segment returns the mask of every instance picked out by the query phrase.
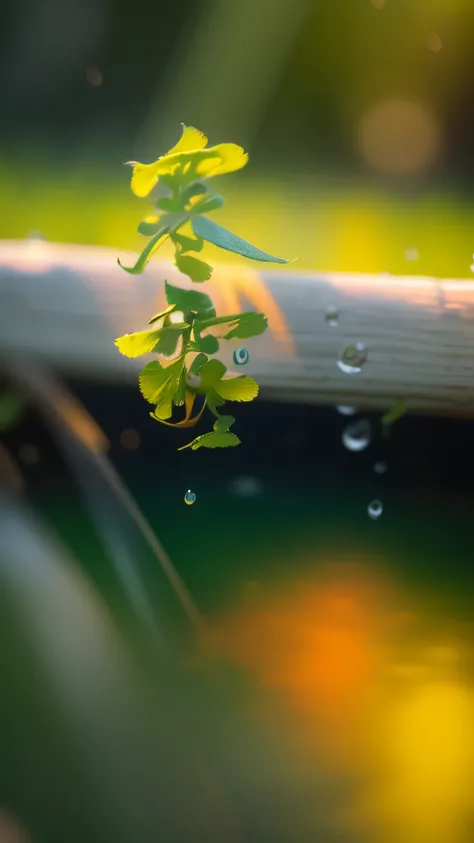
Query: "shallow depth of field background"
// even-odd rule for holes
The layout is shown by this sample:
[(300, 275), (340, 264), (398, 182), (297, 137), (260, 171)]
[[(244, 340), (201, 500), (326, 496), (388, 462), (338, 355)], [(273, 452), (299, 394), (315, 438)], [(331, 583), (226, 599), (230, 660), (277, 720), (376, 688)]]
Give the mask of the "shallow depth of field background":
[[(349, 453), (340, 441), (347, 420), (331, 408), (273, 405), (260, 401), (238, 408), (241, 447), (229, 453), (176, 453), (178, 434), (154, 424), (137, 389), (101, 383), (91, 380), (70, 385), (110, 439), (110, 456), (160, 537), (212, 630), (198, 648), (182, 645), (206, 703), (194, 703), (193, 693), (180, 702), (215, 762), (221, 788), (229, 791), (239, 840), (353, 843), (465, 843), (474, 836), (474, 561), (472, 531), (473, 425), (469, 421), (404, 417), (385, 441), (375, 416), (373, 441), (363, 453)], [(143, 247), (135, 228), (152, 205), (131, 195), (126, 160), (152, 161), (178, 141), (181, 122), (203, 129), (212, 144), (232, 140), (250, 151), (248, 167), (215, 183), (227, 201), (218, 221), (270, 253), (300, 257), (296, 268), (469, 278), (474, 248), (474, 8), (470, 0), (205, 0), (131, 3), (124, 0), (26, 0), (8, 5), (0, 37), (0, 238), (20, 240), (38, 232), (49, 241), (111, 246), (118, 252)], [(76, 740), (73, 696), (57, 698), (48, 688), (49, 667), (15, 639), (14, 606), (1, 624), (4, 661), (1, 716), (0, 843), (14, 843), (13, 821), (22, 825), (25, 841), (126, 840), (103, 819), (117, 806), (114, 775), (77, 773)], [(111, 618), (126, 614), (89, 516), (53, 439), (31, 410), (3, 440), (21, 466), (30, 503), (70, 547)], [(191, 750), (177, 730), (173, 764), (187, 766)], [(153, 710), (158, 722), (175, 707), (170, 689)], [(385, 509), (378, 521), (368, 519), (367, 504), (380, 497)], [(160, 605), (162, 581), (150, 573), (150, 596)], [(185, 507), (182, 496), (189, 487), (198, 494), (195, 506)], [(68, 727), (55, 732), (54, 712), (61, 708)], [(216, 679), (208, 654), (220, 654)], [(386, 474), (373, 472), (376, 460), (387, 462)], [(66, 668), (78, 683), (74, 660)]]

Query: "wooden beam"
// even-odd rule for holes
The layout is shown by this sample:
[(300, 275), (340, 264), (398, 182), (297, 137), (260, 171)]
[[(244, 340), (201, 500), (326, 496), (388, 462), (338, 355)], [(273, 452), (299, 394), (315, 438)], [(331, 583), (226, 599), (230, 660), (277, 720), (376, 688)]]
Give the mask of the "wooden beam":
[[(244, 371), (259, 380), (262, 398), (294, 402), (356, 405), (362, 409), (384, 409), (403, 398), (412, 412), (474, 417), (474, 281), (419, 277), (295, 271), (293, 267), (283, 270), (253, 269), (241, 261), (230, 266), (217, 265), (212, 280), (203, 287), (214, 300), (219, 313), (233, 313), (248, 309), (261, 310), (269, 316), (269, 332), (244, 343), (252, 355)], [(27, 240), (0, 242), (0, 355), (32, 356), (65, 374), (133, 383), (144, 361), (123, 359), (113, 344), (114, 337), (146, 328), (148, 319), (164, 303), (163, 280), (189, 288), (190, 282), (169, 262), (153, 261), (142, 276), (129, 276), (116, 263), (118, 253), (124, 265), (132, 264), (137, 256), (110, 249)], [(366, 344), (369, 358), (359, 374), (345, 375), (336, 364), (345, 345), (356, 342)], [(240, 343), (222, 344), (222, 359), (232, 368), (232, 348)], [(325, 316), (330, 306), (338, 312), (337, 326), (331, 327)]]

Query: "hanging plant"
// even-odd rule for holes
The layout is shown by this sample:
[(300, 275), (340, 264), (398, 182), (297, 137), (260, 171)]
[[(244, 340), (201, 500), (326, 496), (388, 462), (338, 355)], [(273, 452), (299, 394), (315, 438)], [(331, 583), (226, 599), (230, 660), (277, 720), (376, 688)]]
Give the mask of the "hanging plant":
[[(229, 376), (225, 365), (216, 357), (221, 341), (250, 338), (263, 333), (268, 327), (267, 316), (256, 312), (218, 316), (210, 297), (204, 292), (179, 288), (165, 281), (166, 309), (150, 318), (150, 330), (125, 335), (114, 341), (120, 352), (127, 357), (138, 357), (153, 351), (158, 357), (144, 367), (139, 376), (140, 389), (145, 399), (154, 406), (151, 417), (162, 424), (178, 428), (195, 427), (206, 407), (215, 419), (212, 431), (199, 436), (178, 450), (237, 446), (241, 440), (230, 430), (236, 419), (222, 410), (226, 402), (248, 402), (257, 397), (259, 388), (254, 379), (248, 376)], [(182, 138), (170, 151), (151, 164), (127, 162), (133, 167), (131, 189), (138, 197), (147, 197), (159, 182), (170, 194), (156, 200), (157, 214), (142, 221), (137, 232), (150, 239), (133, 267), (120, 266), (128, 273), (140, 274), (164, 242), (169, 239), (175, 247), (175, 266), (196, 285), (211, 279), (212, 266), (195, 256), (201, 253), (206, 242), (253, 260), (284, 264), (287, 260), (267, 254), (224, 228), (206, 216), (224, 206), (223, 197), (209, 192), (207, 179), (239, 170), (247, 164), (248, 156), (240, 146), (228, 143), (207, 147), (207, 138), (195, 128), (183, 126)], [(235, 362), (241, 364), (249, 358), (246, 350), (241, 348)], [(183, 408), (184, 416), (180, 421), (172, 421), (174, 408)]]

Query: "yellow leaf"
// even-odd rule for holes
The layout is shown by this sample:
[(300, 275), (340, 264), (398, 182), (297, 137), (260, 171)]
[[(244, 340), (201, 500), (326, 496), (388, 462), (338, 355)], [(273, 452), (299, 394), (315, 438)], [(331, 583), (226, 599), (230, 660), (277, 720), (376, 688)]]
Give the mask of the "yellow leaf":
[(195, 128), (183, 126), (183, 132), (180, 141), (167, 153), (151, 164), (144, 164), (137, 162), (127, 162), (133, 166), (131, 186), (133, 192), (140, 197), (144, 197), (148, 195), (158, 182), (160, 176), (172, 174), (181, 166), (184, 174), (200, 175), (208, 177), (229, 173), (240, 169), (245, 166), (248, 160), (248, 154), (244, 152), (243, 148), (235, 144), (226, 143), (205, 149), (207, 138)]
[(134, 165), (131, 183), (131, 188), (134, 194), (141, 198), (145, 197), (149, 194), (156, 184), (158, 180), (156, 163), (148, 164), (143, 164), (136, 162), (128, 162)]
[(229, 143), (225, 143), (209, 148), (208, 151), (214, 154), (213, 158), (199, 162), (196, 167), (198, 174), (210, 177), (224, 174), (236, 171), (244, 167), (248, 161), (248, 153), (244, 152), (243, 148), (235, 144)]
[(153, 330), (127, 334), (115, 340), (115, 344), (120, 352), (127, 357), (134, 358), (153, 351), (161, 336), (161, 330)]
[(182, 124), (183, 128), (182, 135), (180, 139), (176, 145), (170, 149), (167, 155), (178, 153), (188, 152), (203, 149), (206, 147), (208, 140), (206, 136), (200, 131), (193, 127), (186, 126)]
[(214, 387), (219, 396), (226, 400), (232, 401), (247, 402), (251, 401), (258, 396), (259, 389), (258, 385), (253, 378), (246, 376), (239, 376), (220, 380), (216, 383)]

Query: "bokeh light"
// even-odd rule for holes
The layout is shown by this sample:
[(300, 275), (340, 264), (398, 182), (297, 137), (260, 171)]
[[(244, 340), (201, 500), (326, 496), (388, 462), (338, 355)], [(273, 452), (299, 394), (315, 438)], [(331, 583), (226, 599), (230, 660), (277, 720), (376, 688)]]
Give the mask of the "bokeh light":
[(430, 169), (438, 160), (442, 146), (441, 128), (431, 109), (426, 104), (402, 100), (384, 100), (371, 107), (362, 118), (358, 127), (358, 138), (359, 148), (369, 167), (381, 173), (398, 176), (418, 174)]

